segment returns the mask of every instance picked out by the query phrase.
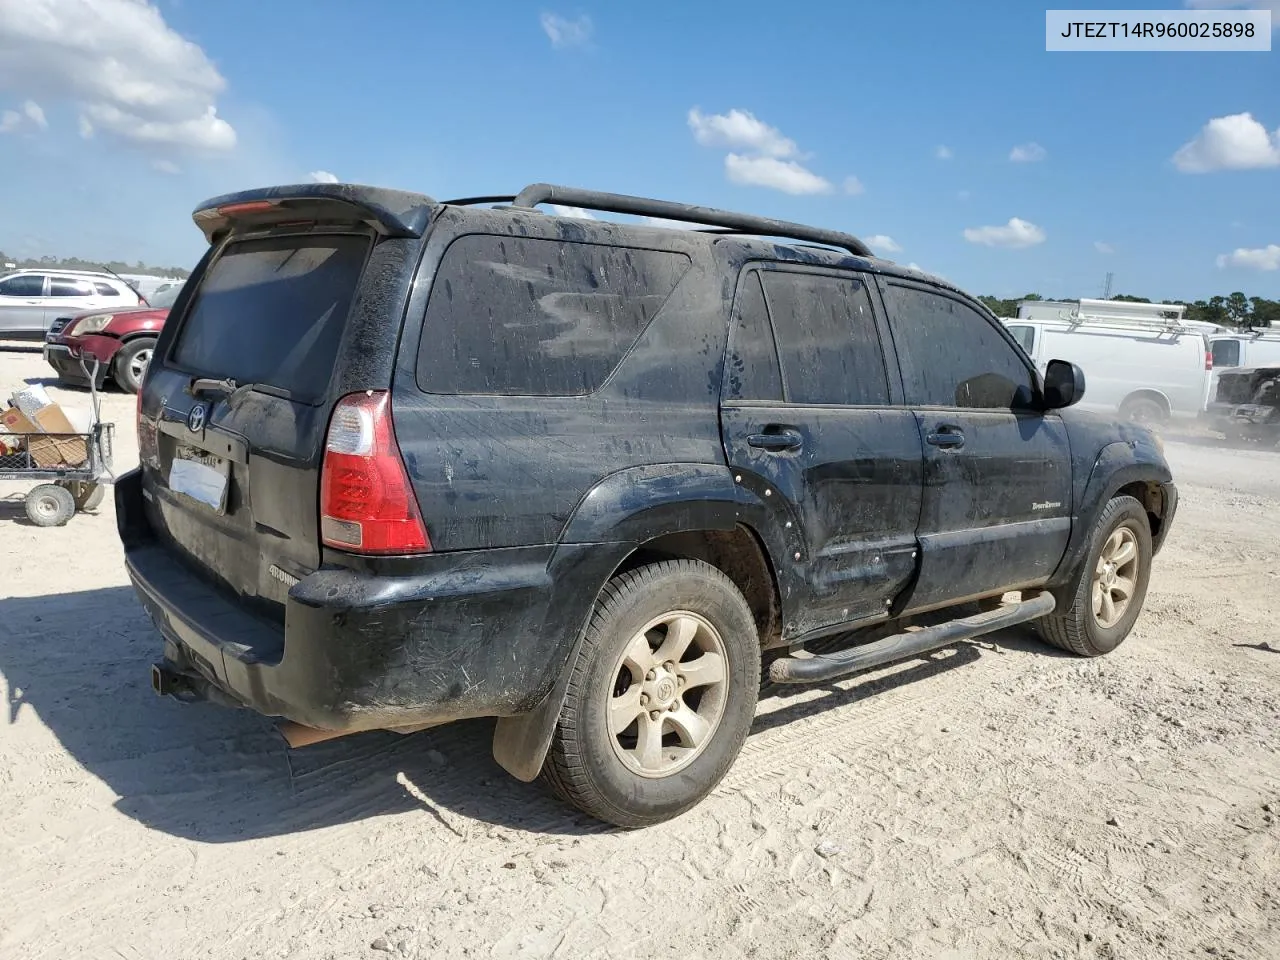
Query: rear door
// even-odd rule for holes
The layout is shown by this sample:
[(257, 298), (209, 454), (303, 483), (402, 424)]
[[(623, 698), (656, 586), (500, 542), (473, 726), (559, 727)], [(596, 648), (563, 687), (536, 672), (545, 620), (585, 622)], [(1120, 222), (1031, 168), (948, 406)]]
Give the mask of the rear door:
[(1001, 326), (957, 294), (917, 282), (890, 278), (883, 281), (884, 296), (901, 370), (905, 396), (924, 442), (924, 487), (918, 534), (921, 552), (921, 571), (908, 608), (916, 611), (1045, 581), (1063, 556), (1071, 526), (1070, 465), (1066, 427), (1056, 413), (1045, 414), (1035, 409), (1036, 390), (1033, 369)]
[(787, 611), (786, 636), (794, 637), (840, 624), (878, 616), (910, 580), (915, 562), (915, 531), (921, 500), (921, 451), (919, 435), (910, 411), (892, 406), (897, 383), (890, 378), (868, 277), (854, 273), (769, 265), (744, 271), (740, 277), (722, 396), (722, 431), (728, 462), (763, 502), (774, 505), (776, 524), (798, 529), (798, 549), (782, 558), (804, 594)]
[(172, 332), (167, 330), (146, 382), (140, 445), (151, 523), (189, 563), (244, 597), (259, 600), (265, 613), (280, 616), (291, 578), (304, 576), (319, 566), (318, 493), (322, 451), (331, 403), (329, 389), (348, 317), (373, 243), (370, 233), (316, 231), (304, 233), (277, 233), (230, 240), (210, 262)]

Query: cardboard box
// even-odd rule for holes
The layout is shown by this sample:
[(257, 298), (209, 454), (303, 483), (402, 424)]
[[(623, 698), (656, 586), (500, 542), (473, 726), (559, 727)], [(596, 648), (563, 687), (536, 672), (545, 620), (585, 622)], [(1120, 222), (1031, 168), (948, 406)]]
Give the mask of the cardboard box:
[(16, 407), (9, 407), (0, 412), (0, 422), (11, 434), (25, 434), (41, 432), (40, 428), (32, 422)]
[(89, 455), (87, 442), (83, 436), (57, 436), (57, 434), (73, 434), (77, 432), (64, 413), (56, 404), (50, 404), (37, 411), (33, 422), (20, 410), (15, 407), (0, 412), (0, 421), (11, 434), (26, 435), (26, 447), (34, 466), (45, 469), (64, 467), (76, 468), (85, 464)]

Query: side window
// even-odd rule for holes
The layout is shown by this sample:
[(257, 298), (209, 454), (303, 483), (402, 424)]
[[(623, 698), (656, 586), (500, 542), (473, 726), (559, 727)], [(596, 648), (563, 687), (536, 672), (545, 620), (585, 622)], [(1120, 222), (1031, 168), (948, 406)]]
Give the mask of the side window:
[(1236, 340), (1227, 339), (1212, 341), (1212, 362), (1214, 367), (1234, 367), (1240, 365), (1241, 343)]
[(1029, 407), (1034, 396), (1034, 378), (1025, 360), (987, 318), (959, 300), (939, 293), (891, 283), (887, 288), (888, 306), (908, 404), (985, 409), (1012, 409)]
[(98, 295), (108, 297), (119, 297), (121, 294), (113, 287), (107, 283), (99, 282), (94, 282), (94, 289)]
[(783, 394), (777, 354), (758, 270), (743, 272), (736, 299), (725, 372), (724, 397), (728, 400), (769, 400), (782, 402)]
[(14, 297), (34, 298), (43, 296), (44, 280), (43, 275), (35, 275), (27, 274), (11, 277), (0, 283), (0, 295)]
[(93, 288), (91, 284), (85, 281), (66, 278), (52, 277), (50, 281), (50, 296), (57, 297), (93, 297)]
[(775, 334), (787, 401), (794, 403), (863, 405), (886, 405), (890, 399), (883, 352), (865, 283), (857, 278), (783, 271), (767, 271), (761, 275)]
[(455, 240), (444, 254), (432, 285), (416, 367), (416, 380), (421, 390), (435, 394), (533, 396), (574, 396), (590, 394), (602, 386), (669, 297), (689, 266), (689, 258), (677, 253), (552, 240), (468, 234)]
[(1033, 354), (1035, 339), (1035, 328), (1027, 325), (1008, 325), (1007, 328), (1014, 338), (1029, 356)]

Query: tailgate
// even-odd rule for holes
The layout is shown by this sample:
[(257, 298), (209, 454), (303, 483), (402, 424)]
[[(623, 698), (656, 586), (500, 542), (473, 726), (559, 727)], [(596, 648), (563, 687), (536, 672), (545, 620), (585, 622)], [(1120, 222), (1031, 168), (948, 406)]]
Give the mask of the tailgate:
[(318, 490), (323, 445), (330, 410), (329, 387), (347, 320), (374, 240), (370, 233), (313, 232), (231, 240), (210, 262), (185, 312), (148, 373), (144, 405), (150, 414), (140, 424), (144, 493), (151, 525), (193, 565), (257, 605), (268, 617), (281, 618), (289, 586), (319, 566)]

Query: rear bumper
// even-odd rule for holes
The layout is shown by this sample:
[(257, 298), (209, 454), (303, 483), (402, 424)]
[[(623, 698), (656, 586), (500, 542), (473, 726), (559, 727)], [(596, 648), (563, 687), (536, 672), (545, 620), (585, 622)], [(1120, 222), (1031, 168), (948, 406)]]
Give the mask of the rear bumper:
[(178, 561), (178, 553), (151, 535), (141, 510), (141, 484), (136, 470), (116, 483), (117, 514), (129, 576), (142, 603), (165, 639), (163, 668), (185, 676), (256, 712), (327, 730), (352, 731), (439, 723), (478, 716), (509, 716), (531, 711), (547, 693), (567, 657), (580, 624), (573, 624), (574, 611), (554, 602), (549, 566), (555, 547), (539, 547), (442, 554), (424, 559), (412, 576), (377, 576), (346, 569), (322, 569), (298, 582), (289, 591), (283, 624), (261, 618)]

